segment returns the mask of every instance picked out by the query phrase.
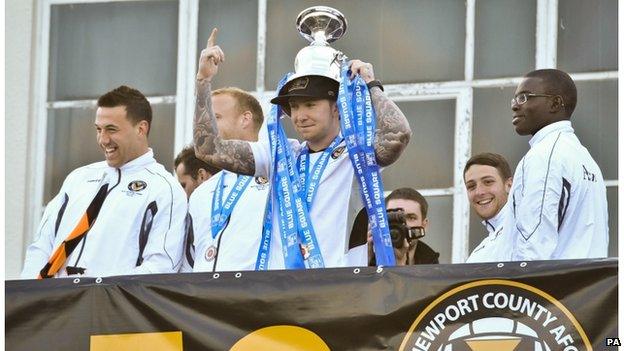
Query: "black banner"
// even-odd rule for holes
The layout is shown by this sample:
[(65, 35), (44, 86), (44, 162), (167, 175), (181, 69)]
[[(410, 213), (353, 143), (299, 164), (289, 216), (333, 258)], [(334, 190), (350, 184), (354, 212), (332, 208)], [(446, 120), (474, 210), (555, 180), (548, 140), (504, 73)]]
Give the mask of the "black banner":
[(384, 268), (370, 267), (293, 271), (201, 273), (109, 277), (105, 278), (57, 279), (6, 282), (6, 350), (13, 350), (206, 350), (385, 350), (433, 351), (526, 350), (605, 350), (607, 338), (617, 338), (617, 259), (495, 263), (491, 264), (431, 265)]

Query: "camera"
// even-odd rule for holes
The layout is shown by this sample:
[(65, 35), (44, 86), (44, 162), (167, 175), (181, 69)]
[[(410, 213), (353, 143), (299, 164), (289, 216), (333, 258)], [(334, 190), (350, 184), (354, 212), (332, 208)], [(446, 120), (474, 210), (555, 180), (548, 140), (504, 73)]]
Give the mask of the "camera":
[(400, 208), (387, 210), (387, 215), (389, 227), (389, 230), (393, 246), (398, 249), (403, 248), (404, 244), (404, 239), (407, 239), (409, 243), (414, 240), (419, 239), (425, 236), (425, 231), (423, 227), (409, 227), (406, 222), (405, 211)]

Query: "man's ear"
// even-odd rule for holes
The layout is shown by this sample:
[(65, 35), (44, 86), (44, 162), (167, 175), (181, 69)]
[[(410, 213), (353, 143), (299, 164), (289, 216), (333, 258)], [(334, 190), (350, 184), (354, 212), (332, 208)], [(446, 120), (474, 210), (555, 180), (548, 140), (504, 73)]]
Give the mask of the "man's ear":
[(139, 134), (144, 135), (147, 137), (149, 130), (149, 124), (146, 120), (142, 120), (137, 123)]
[(504, 181), (504, 188), (506, 193), (509, 194), (513, 181), (513, 177), (510, 177)]
[(241, 121), (241, 126), (243, 129), (247, 129), (251, 127), (253, 124), (253, 115), (250, 111), (246, 111), (241, 114), (241, 118), (240, 123)]
[(428, 228), (428, 224), (429, 224), (428, 218), (424, 218), (426, 219), (423, 219), (422, 223), (422, 227), (426, 229)]
[(564, 109), (564, 105), (563, 98), (560, 96), (555, 96), (552, 101), (550, 108), (550, 112), (558, 112)]
[(207, 180), (211, 177), (210, 173), (208, 173), (205, 169), (201, 168), (198, 171), (197, 176), (197, 180), (201, 183)]
[(337, 116), (338, 120), (340, 117), (340, 115), (338, 107), (337, 102), (331, 102), (331, 111), (333, 116)]

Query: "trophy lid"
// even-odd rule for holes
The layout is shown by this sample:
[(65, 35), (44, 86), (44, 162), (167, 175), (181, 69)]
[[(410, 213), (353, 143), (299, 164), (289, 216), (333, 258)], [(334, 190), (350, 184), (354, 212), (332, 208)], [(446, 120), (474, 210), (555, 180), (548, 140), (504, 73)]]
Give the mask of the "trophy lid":
[(341, 12), (333, 8), (325, 6), (313, 6), (302, 11), (298, 16), (296, 20), (297, 29), (302, 37), (312, 43), (311, 45), (326, 45), (340, 38), (345, 34), (347, 27), (347, 20)]

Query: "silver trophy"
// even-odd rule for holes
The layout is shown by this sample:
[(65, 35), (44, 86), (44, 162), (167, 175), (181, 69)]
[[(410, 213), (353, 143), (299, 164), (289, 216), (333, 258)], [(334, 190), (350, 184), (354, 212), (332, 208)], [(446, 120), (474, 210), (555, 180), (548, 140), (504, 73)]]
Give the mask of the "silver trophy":
[(295, 74), (290, 77), (289, 81), (301, 76), (312, 75), (318, 75), (328, 77), (340, 82), (340, 71), (342, 60), (347, 57), (341, 52), (329, 46), (329, 43), (336, 41), (345, 34), (347, 27), (347, 21), (343, 14), (339, 11), (330, 7), (324, 6), (315, 6), (303, 10), (298, 16), (296, 22), (297, 29), (302, 37), (309, 41), (310, 45), (300, 50), (295, 59)]

